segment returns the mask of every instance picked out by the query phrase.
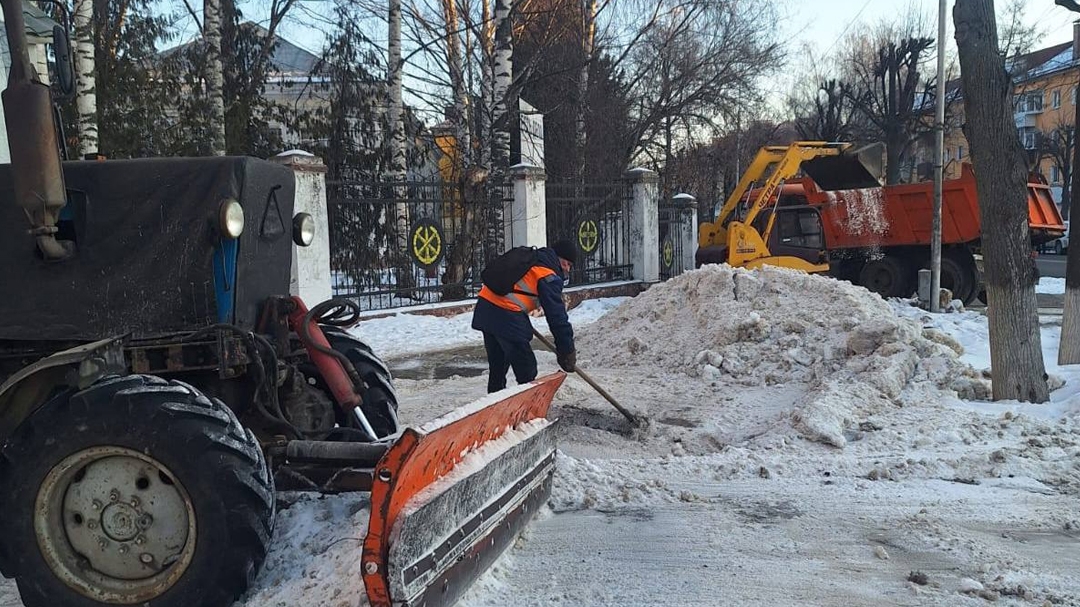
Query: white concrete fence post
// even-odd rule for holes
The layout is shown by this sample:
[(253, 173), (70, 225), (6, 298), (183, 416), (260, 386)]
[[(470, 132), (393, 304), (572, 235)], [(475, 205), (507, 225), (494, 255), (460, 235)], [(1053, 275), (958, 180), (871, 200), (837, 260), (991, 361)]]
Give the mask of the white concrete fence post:
[(513, 180), (513, 199), (504, 203), (505, 236), (507, 249), (518, 246), (529, 246), (542, 247), (547, 245), (546, 203), (546, 175), (544, 169), (530, 165), (520, 164), (513, 166), (510, 170)]
[(330, 239), (325, 177), (327, 169), (320, 158), (306, 152), (292, 151), (274, 157), (272, 160), (292, 170), (295, 178), (294, 213), (309, 213), (313, 217), (316, 227), (315, 239), (309, 247), (293, 246), (290, 294), (299, 296), (311, 307), (332, 297), (330, 262)]
[(678, 193), (673, 198), (674, 207), (679, 213), (679, 229), (676, 235), (680, 240), (681, 261), (680, 272), (693, 271), (695, 264), (695, 256), (697, 245), (698, 215), (696, 198), (688, 193)]
[(659, 238), (659, 193), (657, 173), (645, 168), (634, 168), (626, 172), (625, 177), (630, 183), (632, 198), (629, 211), (630, 258), (633, 267), (632, 277), (636, 280), (648, 283), (658, 282), (660, 277)]

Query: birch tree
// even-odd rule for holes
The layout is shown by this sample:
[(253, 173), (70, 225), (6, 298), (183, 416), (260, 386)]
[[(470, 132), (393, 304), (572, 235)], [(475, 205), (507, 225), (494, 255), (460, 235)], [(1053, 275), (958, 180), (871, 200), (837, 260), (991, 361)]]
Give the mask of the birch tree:
[(76, 78), (76, 105), (78, 132), (78, 146), (79, 156), (84, 158), (98, 153), (98, 124), (95, 73), (95, 51), (93, 21), (93, 0), (75, 0), (74, 9), (75, 56)]
[(388, 174), (391, 185), (390, 190), (393, 202), (393, 245), (390, 257), (392, 265), (396, 268), (397, 285), (400, 295), (411, 299), (416, 294), (410, 291), (413, 286), (412, 265), (407, 255), (408, 245), (409, 213), (404, 182), (406, 178), (406, 141), (404, 119), (403, 84), (402, 79), (403, 69), (401, 28), (402, 18), (402, 0), (390, 0), (388, 4), (388, 54), (387, 58), (388, 80), (388, 117), (390, 164)]
[(513, 68), (513, 23), (512, 19), (514, 0), (495, 0), (494, 21), (493, 93), (493, 167), (497, 174), (503, 174), (509, 166), (511, 146), (511, 102), (510, 95), (514, 77)]
[(480, 166), (490, 169), (492, 165), (492, 115), (494, 104), (493, 90), (494, 72), (494, 32), (493, 21), (491, 17), (490, 0), (480, 0), (481, 6), (481, 21), (479, 31), (479, 47), (481, 68), (480, 87), (480, 106), (478, 110), (478, 123), (477, 130), (479, 139), (478, 143), (479, 159)]
[(204, 0), (204, 28), (203, 35), (206, 46), (206, 83), (210, 114), (209, 118), (211, 137), (211, 151), (214, 156), (224, 156), (226, 152), (225, 110), (224, 97), (224, 77), (221, 56), (222, 25), (221, 12), (221, 0)]
[(580, 172), (579, 176), (586, 174), (586, 168), (587, 158), (585, 154), (587, 133), (588, 91), (589, 87), (590, 69), (594, 57), (596, 30), (596, 21), (598, 4), (597, 0), (583, 0), (582, 13), (582, 63), (578, 79), (576, 106), (575, 147), (577, 162), (575, 163)]
[(1012, 86), (999, 50), (993, 0), (957, 0), (953, 14), (961, 70), (966, 121), (963, 131), (971, 147), (971, 156), (975, 170), (983, 235), (982, 244), (985, 263), (993, 396), (995, 400), (1017, 400), (1041, 403), (1049, 399), (1042, 349), (1035, 288), (1037, 275), (1030, 253), (1030, 239), (1026, 206), (1014, 203), (1026, 197), (1027, 177), (1025, 153), (1020, 141), (1009, 100)]

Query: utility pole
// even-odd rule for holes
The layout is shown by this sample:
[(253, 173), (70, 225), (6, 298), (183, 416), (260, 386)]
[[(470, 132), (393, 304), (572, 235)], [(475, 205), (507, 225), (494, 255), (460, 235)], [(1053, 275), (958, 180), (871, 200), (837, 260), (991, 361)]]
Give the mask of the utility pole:
[(941, 240), (942, 234), (942, 213), (944, 142), (944, 125), (946, 86), (944, 79), (945, 71), (946, 0), (939, 0), (937, 48), (937, 88), (935, 130), (934, 186), (931, 246), (931, 277), (930, 310), (933, 314), (940, 312)]

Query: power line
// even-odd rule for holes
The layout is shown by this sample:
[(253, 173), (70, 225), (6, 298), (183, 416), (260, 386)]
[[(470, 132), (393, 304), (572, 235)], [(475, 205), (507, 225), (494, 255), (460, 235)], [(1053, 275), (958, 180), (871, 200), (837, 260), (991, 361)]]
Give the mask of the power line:
[(823, 56), (828, 55), (829, 53), (840, 41), (851, 27), (856, 23), (862, 14), (870, 4), (872, 0), (867, 0), (853, 18), (849, 22), (834, 41), (823, 54)]

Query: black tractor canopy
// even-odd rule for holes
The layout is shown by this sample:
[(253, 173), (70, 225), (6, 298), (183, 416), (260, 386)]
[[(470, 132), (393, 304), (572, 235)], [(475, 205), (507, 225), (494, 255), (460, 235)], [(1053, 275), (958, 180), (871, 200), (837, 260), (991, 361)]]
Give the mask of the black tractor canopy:
[[(289, 168), (258, 159), (225, 157), (130, 160), (64, 163), (64, 176), (69, 200), (60, 219), (58, 239), (74, 241), (74, 255), (60, 262), (45, 261), (35, 245), (24, 210), (15, 203), (10, 165), (0, 165), (0, 292), (8, 300), (0, 320), (0, 340), (86, 340), (128, 333), (142, 338), (193, 330), (221, 321), (253, 329), (262, 302), (268, 295), (287, 295), (290, 281), (294, 179)], [(238, 202), (243, 211), (243, 232), (237, 240), (227, 237), (221, 205)], [(234, 208), (231, 217), (235, 229), (237, 215)]]

